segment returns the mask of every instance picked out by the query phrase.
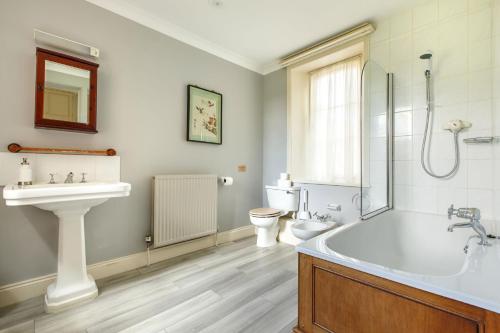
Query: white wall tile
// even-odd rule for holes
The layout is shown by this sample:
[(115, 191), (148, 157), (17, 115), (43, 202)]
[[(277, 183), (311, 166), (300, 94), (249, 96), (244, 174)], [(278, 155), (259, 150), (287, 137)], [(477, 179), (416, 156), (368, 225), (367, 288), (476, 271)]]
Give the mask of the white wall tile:
[(481, 71), (473, 72), (469, 74), (469, 101), (475, 101), (479, 100), (492, 99), (492, 74), (491, 70), (483, 70)]
[(421, 149), (423, 139), (423, 135), (419, 134), (415, 134), (412, 136), (413, 144), (413, 160), (418, 161), (420, 161)]
[(411, 34), (406, 34), (393, 39), (390, 42), (390, 60), (391, 64), (397, 64), (405, 62), (406, 63), (410, 63), (413, 52), (412, 41)]
[(489, 219), (493, 218), (493, 202), (494, 190), (486, 190), (468, 189), (468, 198), (467, 207), (473, 207), (481, 209), (482, 218)]
[(462, 13), (466, 11), (468, 5), (467, 0), (439, 0), (438, 5), (439, 5), (438, 9), (439, 17), (440, 19), (455, 15)]
[(371, 117), (371, 136), (374, 137), (385, 137), (386, 135), (386, 116), (384, 115), (377, 115), (373, 117)]
[(472, 124), (471, 130), (475, 131), (484, 130), (489, 130), (491, 134), (493, 117), (492, 110), (492, 100), (482, 100), (478, 101), (470, 102), (467, 115), (467, 120), (471, 122)]
[(437, 188), (437, 214), (445, 214), (452, 203), (456, 207), (467, 207), (467, 190), (464, 188)]
[(492, 180), (493, 180), (493, 160), (468, 160), (468, 189), (493, 189), (494, 185)]
[(412, 201), (412, 197), (411, 197), (413, 190), (413, 188), (409, 186), (395, 185), (394, 188), (394, 205), (395, 209), (402, 210), (412, 210), (413, 208)]
[(493, 124), (493, 134), (496, 136), (500, 136), (500, 99), (497, 99), (493, 101), (493, 108), (492, 112)]
[(430, 1), (422, 5), (418, 6), (413, 9), (413, 27), (416, 28), (432, 23), (436, 22), (438, 18), (438, 1)]
[(27, 157), (33, 171), (33, 181), (36, 183), (47, 183), (50, 179), (49, 173), (56, 174), (54, 178), (56, 182), (60, 183), (64, 181), (69, 172), (74, 172), (74, 182), (79, 182), (81, 179), (81, 174), (85, 172), (87, 181), (120, 181), (120, 156), (115, 156), (111, 157), (97, 156), (69, 155), (47, 154), (16, 154), (0, 152), (0, 163), (1, 167), (0, 178), (0, 185), (13, 184), (17, 183), (19, 166), (20, 162), (23, 157)]
[(495, 159), (493, 162), (494, 169), (494, 173), (493, 188), (496, 190), (500, 190), (500, 159)]
[(411, 135), (412, 133), (412, 112), (410, 111), (405, 111), (401, 112), (395, 113), (394, 118), (394, 132), (396, 136), (400, 136)]
[[(437, 186), (438, 180), (426, 174), (421, 165), (420, 158), (419, 156), (418, 160), (413, 161), (413, 169), (412, 167), (413, 178), (412, 183), (417, 187), (423, 186), (436, 188)], [(432, 161), (430, 167), (432, 169), (434, 169), (435, 164), (436, 166), (436, 161)], [(426, 163), (428, 167), (429, 167), (429, 163)]]
[(473, 12), (474, 11), (488, 7), (488, 8), (494, 5), (492, 0), (469, 0), (469, 11)]
[(375, 32), (371, 35), (370, 40), (371, 43), (376, 43), (385, 40), (389, 39), (390, 35), (390, 24), (391, 24), (390, 20), (382, 20), (377, 23)]
[(395, 161), (394, 164), (394, 184), (397, 185), (411, 185), (413, 184), (412, 173), (412, 168), (413, 162), (411, 161)]
[(467, 73), (468, 66), (467, 47), (465, 43), (461, 43), (450, 46), (441, 45), (438, 49), (438, 56), (434, 62), (436, 70), (433, 71), (434, 77), (440, 78), (459, 75)]
[(427, 110), (423, 109), (414, 109), (413, 114), (413, 134), (418, 134), (420, 135), (424, 133), (425, 127), (426, 122)]
[(498, 4), (498, 1), (497, 1), (493, 10), (493, 34), (496, 35), (500, 35), (500, 4)]
[(96, 181), (120, 181), (120, 158), (99, 158), (101, 159), (96, 159), (95, 163), (96, 173)]
[(394, 88), (394, 111), (396, 112), (407, 111), (411, 111), (412, 109), (411, 87), (409, 86), (400, 86)]
[[(466, 144), (467, 154), (467, 159), (474, 160), (474, 159), (489, 160), (493, 160), (493, 149), (494, 145), (488, 144)], [(462, 138), (475, 137), (483, 137), (492, 136), (492, 130), (475, 131), (471, 130), (464, 134)]]
[(475, 41), (484, 39), (491, 38), (492, 28), (492, 9), (488, 7), (480, 11), (470, 14), (469, 19), (469, 41)]
[(426, 87), (425, 83), (418, 83), (420, 84), (416, 84), (413, 86), (412, 97), (412, 104), (414, 109), (425, 109), (426, 107)]
[(469, 70), (472, 71), (482, 70), (486, 69), (490, 69), (492, 65), (492, 45), (491, 39), (484, 39), (479, 41), (470, 42), (469, 53)]
[(500, 99), (500, 67), (497, 67), (493, 72), (493, 95), (492, 97), (496, 99)]
[(500, 67), (500, 35), (496, 36), (495, 36), (493, 40), (493, 47), (492, 45), (493, 51), (493, 60), (492, 62), (495, 67)]
[(376, 44), (370, 47), (370, 58), (378, 64), (383, 68), (388, 71), (389, 69), (390, 60), (390, 56), (389, 41), (385, 41)]
[(464, 13), (457, 16), (452, 17), (442, 21), (438, 26), (437, 32), (438, 34), (438, 41), (440, 50), (445, 50), (453, 47), (459, 45), (465, 46), (467, 43), (467, 38), (464, 36), (468, 36), (467, 21), (468, 16)]
[(392, 63), (390, 70), (394, 75), (394, 86), (398, 88), (399, 87), (409, 87), (412, 81), (412, 61), (404, 61), (406, 62), (395, 63), (397, 64)]
[(387, 140), (384, 136), (379, 138), (372, 138), (370, 141), (370, 161), (385, 161), (387, 158)]
[(413, 204), (413, 209), (420, 212), (431, 213), (437, 213), (437, 188), (430, 186), (420, 186), (418, 187), (413, 187), (413, 192), (412, 196)]
[[(435, 80), (435, 95), (434, 99), (437, 106), (444, 106), (454, 104), (462, 103), (467, 101), (468, 89), (468, 81), (466, 75), (460, 75), (458, 76), (448, 77)], [(474, 77), (478, 77), (477, 73)], [(482, 86), (479, 82), (478, 84)], [(481, 88), (477, 88), (476, 90)]]
[(407, 10), (409, 11), (402, 12), (390, 18), (390, 32), (391, 38), (397, 37), (407, 33), (411, 31), (412, 27), (412, 14), (411, 10)]
[(394, 159), (397, 161), (405, 161), (412, 160), (412, 150), (413, 146), (412, 141), (412, 136), (400, 136), (394, 138)]
[(387, 94), (384, 90), (384, 92), (380, 92), (372, 93), (370, 96), (370, 108), (371, 116), (381, 115), (382, 114), (386, 114), (387, 112)]

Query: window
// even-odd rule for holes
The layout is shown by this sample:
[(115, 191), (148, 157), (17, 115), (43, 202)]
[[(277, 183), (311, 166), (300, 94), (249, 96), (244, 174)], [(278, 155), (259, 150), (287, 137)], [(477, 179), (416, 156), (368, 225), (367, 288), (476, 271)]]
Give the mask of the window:
[(356, 57), (328, 66), (310, 73), (310, 93), (309, 124), (307, 134), (307, 140), (306, 177), (312, 181), (331, 183), (342, 185), (359, 185), (361, 172), (360, 159), (360, 93), (361, 61), (360, 57)]
[(288, 169), (296, 181), (303, 182), (351, 186), (360, 186), (361, 180), (361, 77), (363, 58), (359, 49), (362, 45), (355, 48), (356, 52), (346, 52), (311, 62), (304, 66), (293, 69), (289, 73), (289, 150)]

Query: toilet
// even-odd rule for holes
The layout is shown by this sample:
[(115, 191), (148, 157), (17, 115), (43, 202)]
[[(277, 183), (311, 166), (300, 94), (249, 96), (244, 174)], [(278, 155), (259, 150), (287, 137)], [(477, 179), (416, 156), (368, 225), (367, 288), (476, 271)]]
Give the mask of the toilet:
[(270, 208), (256, 208), (249, 211), (249, 214), (251, 223), (257, 227), (257, 247), (269, 247), (277, 244), (277, 238), (279, 230), (278, 221), (280, 217), (286, 215), (290, 212), (295, 212), (299, 210), (300, 192), (300, 187), (290, 187), (266, 186), (266, 191)]

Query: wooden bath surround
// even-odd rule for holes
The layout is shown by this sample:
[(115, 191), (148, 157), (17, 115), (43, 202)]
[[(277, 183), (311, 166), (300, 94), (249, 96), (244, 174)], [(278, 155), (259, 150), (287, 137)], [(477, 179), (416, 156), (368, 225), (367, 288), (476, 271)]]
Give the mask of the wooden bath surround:
[(500, 314), (431, 293), (349, 268), (307, 255), (299, 253), (299, 318), (295, 333), (331, 332), (338, 333), (500, 333)]

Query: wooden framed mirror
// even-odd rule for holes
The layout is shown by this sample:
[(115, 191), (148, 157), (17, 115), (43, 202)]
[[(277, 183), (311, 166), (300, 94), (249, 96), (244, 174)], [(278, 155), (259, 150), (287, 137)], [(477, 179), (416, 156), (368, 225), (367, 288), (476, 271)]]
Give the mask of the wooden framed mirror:
[(35, 127), (85, 132), (90, 133), (97, 133), (96, 125), (97, 107), (97, 74), (98, 64), (49, 50), (37, 48), (35, 119)]

